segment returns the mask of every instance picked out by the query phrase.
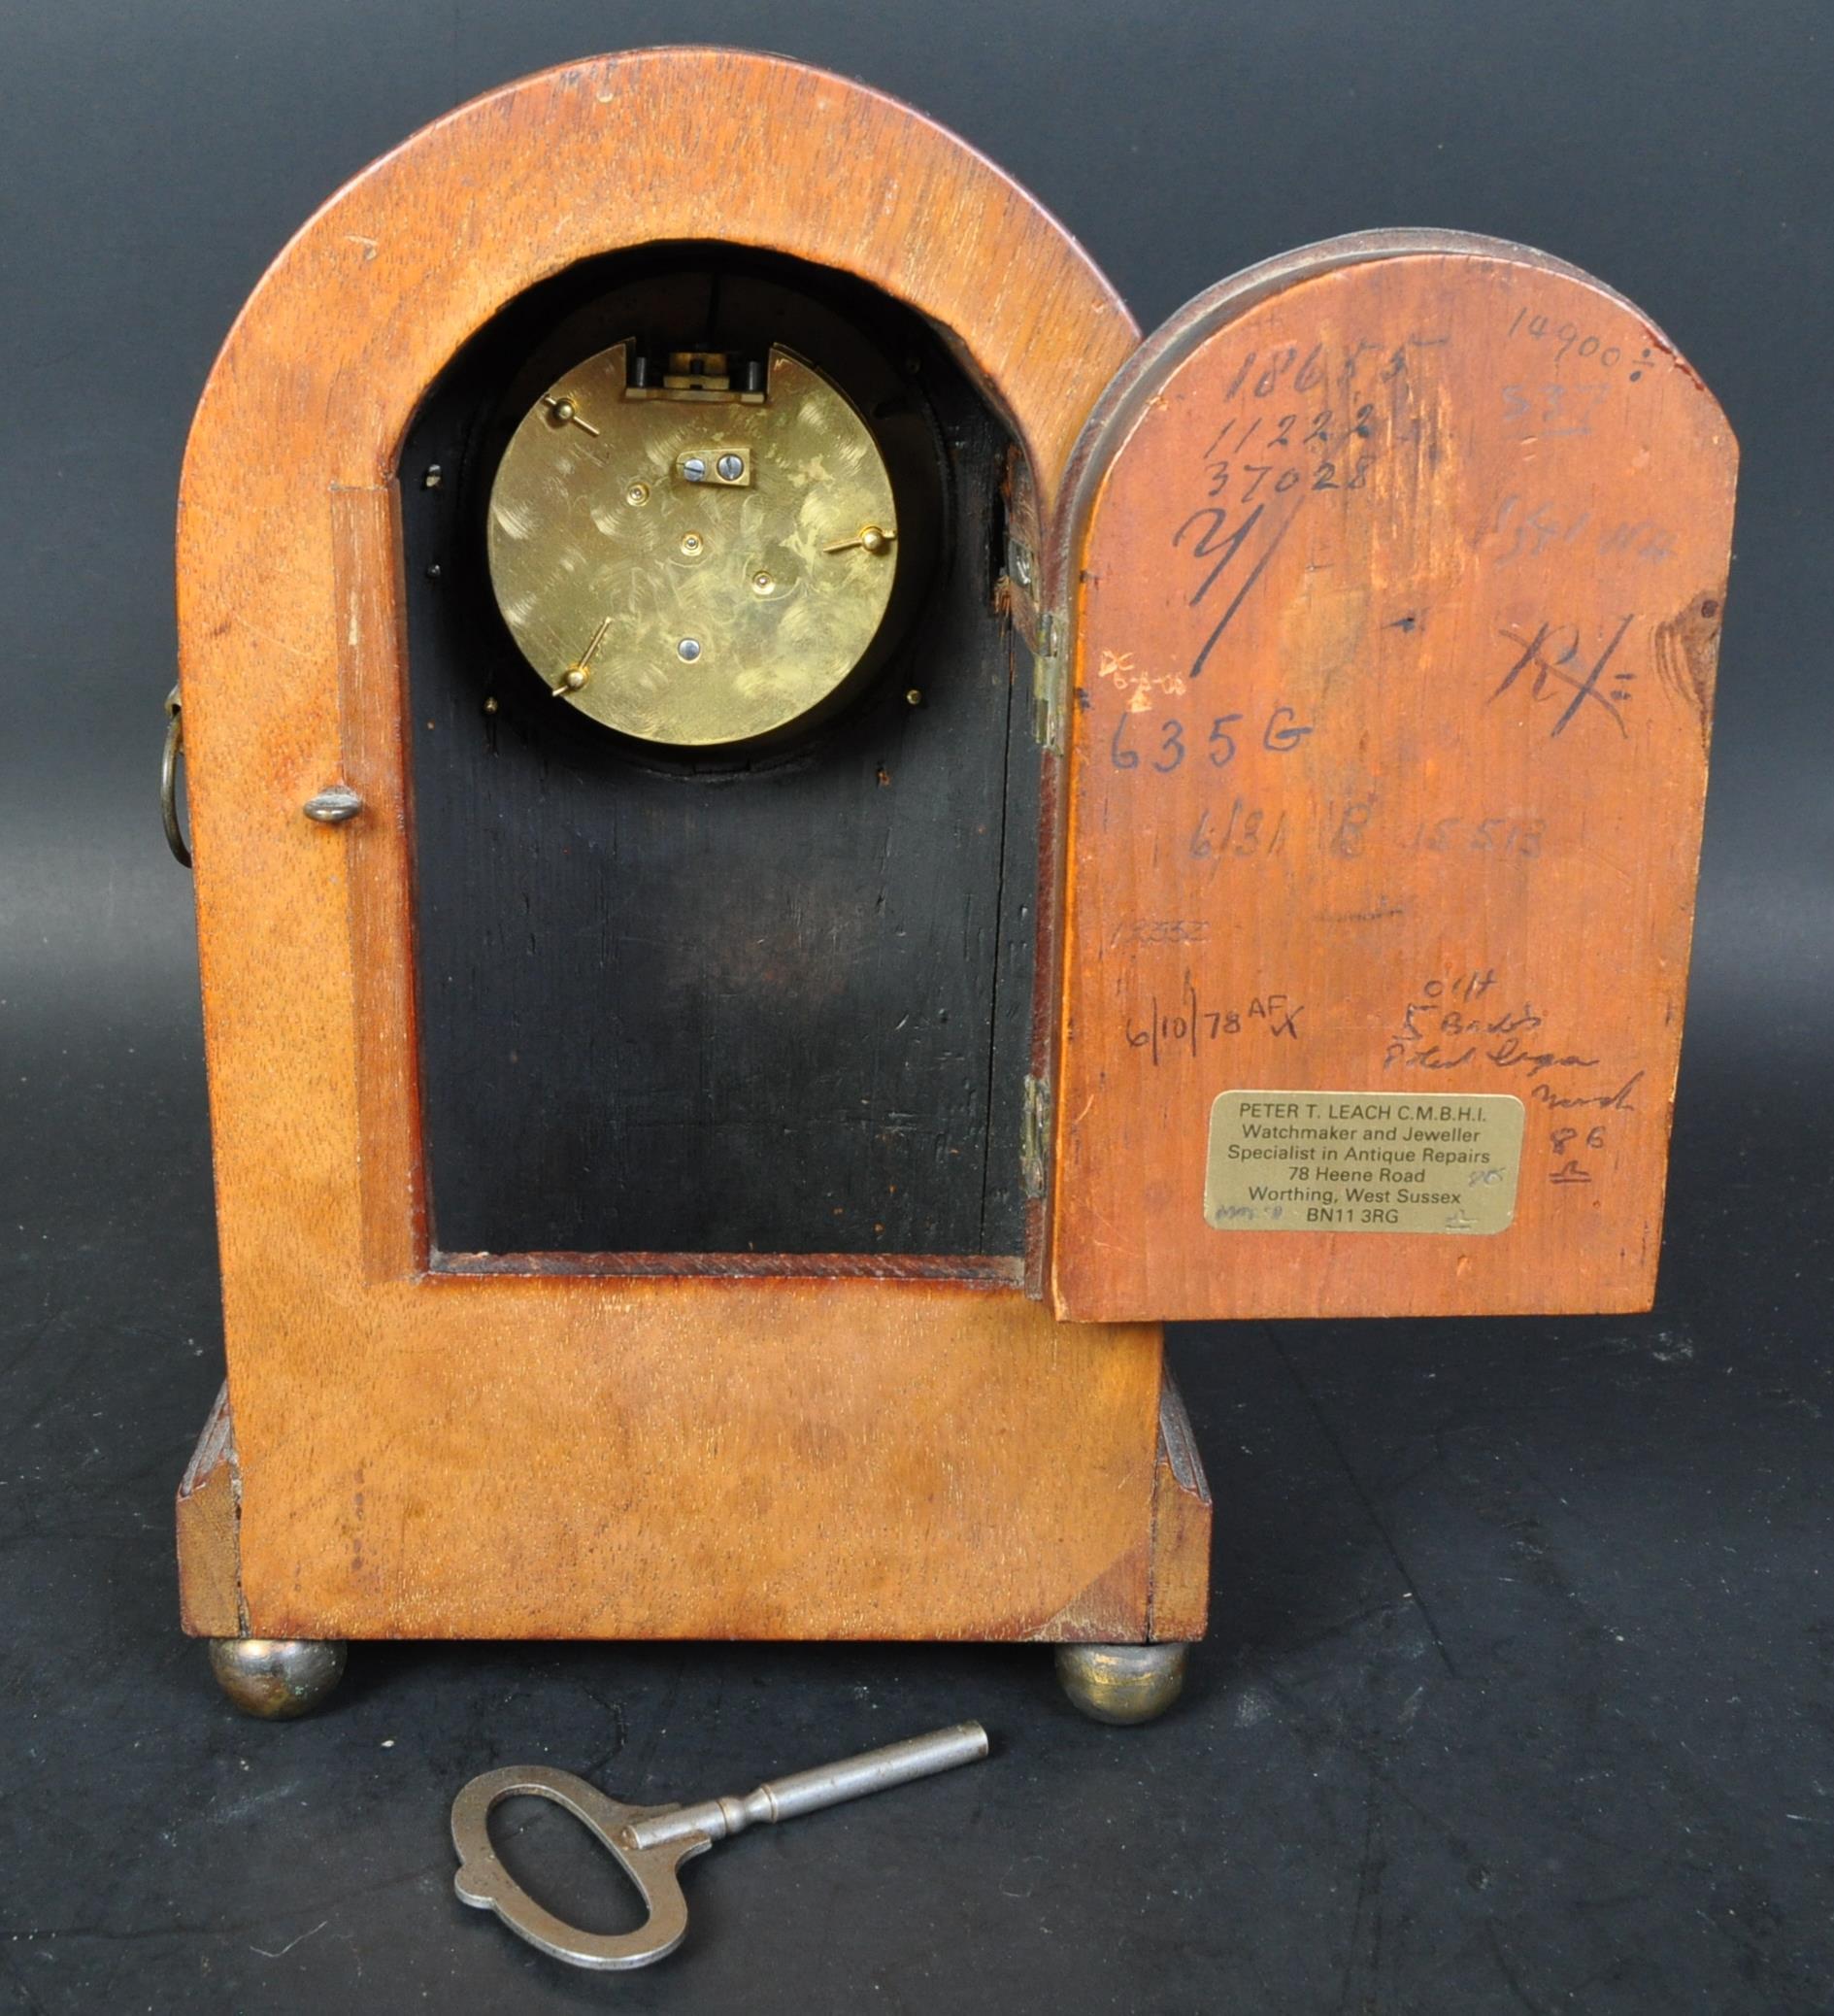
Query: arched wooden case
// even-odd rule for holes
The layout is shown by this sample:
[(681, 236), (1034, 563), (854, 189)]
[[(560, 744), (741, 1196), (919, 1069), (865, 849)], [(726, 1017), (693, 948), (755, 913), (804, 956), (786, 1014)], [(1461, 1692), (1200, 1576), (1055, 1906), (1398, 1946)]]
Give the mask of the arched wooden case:
[[(1078, 428), (1137, 338), (1125, 309), (1067, 235), (998, 170), (919, 116), (845, 80), (760, 55), (674, 49), (579, 63), (506, 88), (428, 127), (336, 196), (283, 252), (243, 313), (204, 393), (185, 462), (178, 547), (182, 670), (224, 1294), (228, 1388), (179, 1498), (185, 1624), (211, 1636), (827, 1636), (1137, 1640), (1197, 1636), (1205, 1609), (1208, 1502), (1151, 1325), (1063, 1325), (1025, 1290), (1023, 1197), (1002, 1247), (875, 1248), (868, 1200), (841, 1197), (868, 1226), (847, 1251), (448, 1252), (440, 1205), (465, 1173), (434, 1109), (464, 1078), (427, 1043), (447, 976), (417, 963), (444, 862), (416, 857), (453, 724), (416, 682), (445, 643), (426, 602), (430, 568), (453, 585), (422, 460), (402, 457), (440, 419), (440, 390), (508, 313), (600, 259), (652, 248), (728, 248), (832, 276), (931, 331), (986, 414), (957, 433), (1007, 438), (946, 529), (1004, 655), (909, 718), (903, 756), (850, 755), (867, 818), (928, 802), (909, 776), (955, 708), (980, 704), (1034, 808), (1042, 772), (998, 583), (1003, 483), (1021, 511), (1051, 506)], [(981, 1100), (959, 1162), (1017, 1194), (1029, 1021), (1022, 996), (996, 1073), (993, 1023), (961, 1030)], [(938, 883), (1002, 837), (984, 809), (917, 851)], [(1006, 869), (1017, 900), (997, 934), (1030, 969), (1038, 890), (1037, 848)], [(497, 1059), (562, 1049), (566, 1030), (494, 1027)], [(345, 825), (317, 824), (301, 808), (333, 784), (359, 793), (364, 810)], [(582, 992), (610, 985), (602, 934), (575, 961)], [(929, 957), (941, 991), (984, 919)], [(653, 941), (672, 922), (655, 908), (607, 926)], [(825, 1151), (817, 1133), (779, 1173), (790, 1185)], [(896, 1050), (896, 1014), (851, 1039)], [(725, 988), (782, 984), (729, 959)], [(807, 1087), (789, 1075), (771, 1090), (790, 1117)], [(835, 922), (869, 937), (872, 908)]]
[[(1207, 1601), (1210, 1497), (1161, 1355), (1162, 1317), (1611, 1309), (1646, 1302), (1652, 1283), (1728, 535), (1734, 452), (1719, 410), (1664, 340), (1622, 300), (1552, 259), (1488, 241), (1406, 232), (1334, 242), (1228, 282), (1140, 347), (1124, 308), (1059, 227), (984, 159), (919, 117), (860, 86), (774, 58), (681, 49), (589, 61), (517, 84), (432, 125), (339, 193), (282, 255), (239, 320), (206, 390), (184, 467), (179, 611), (230, 1376), (179, 1499), (185, 1627), (208, 1636), (900, 1636), (1142, 1642), (1200, 1636)], [(937, 1141), (983, 1188), (940, 1251), (888, 1210), (842, 1250), (598, 1251), (440, 1242), (439, 1219), (467, 1155), (427, 968), (446, 844), (464, 844), (444, 736), (473, 731), (423, 680), (446, 645), (427, 584), (450, 559), (428, 478), (448, 393), (504, 318), (609, 255), (713, 246), (836, 276), (922, 325), (985, 414), (946, 539), (988, 577), (963, 603), (957, 732), (1000, 739), (1001, 951), (964, 1033), (974, 1092)], [(1520, 1099), (1515, 1208), (1505, 1225), (1419, 1231), (1243, 1224), (1206, 1191), (1219, 1096), (1424, 1100)], [(917, 742), (874, 758), (869, 726), (852, 755), (865, 797), (924, 772)], [(316, 824), (301, 808), (334, 783), (363, 801), (347, 825)], [(936, 879), (978, 872), (971, 818)]]

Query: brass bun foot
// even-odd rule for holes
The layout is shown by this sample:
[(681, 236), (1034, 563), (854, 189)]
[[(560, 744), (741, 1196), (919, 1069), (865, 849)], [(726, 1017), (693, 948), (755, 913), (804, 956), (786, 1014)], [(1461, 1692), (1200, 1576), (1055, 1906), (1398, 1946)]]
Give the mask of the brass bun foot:
[(307, 1714), (319, 1705), (335, 1687), (345, 1671), (348, 1646), (342, 1641), (279, 1640), (258, 1638), (220, 1638), (210, 1640), (209, 1654), (212, 1670), (221, 1690), (239, 1710), (260, 1719), (289, 1719)]
[(1140, 1645), (1062, 1644), (1055, 1649), (1056, 1677), (1073, 1704), (1092, 1720), (1111, 1725), (1135, 1725), (1154, 1720), (1170, 1708), (1182, 1693), (1188, 1661), (1188, 1644), (1176, 1642)]

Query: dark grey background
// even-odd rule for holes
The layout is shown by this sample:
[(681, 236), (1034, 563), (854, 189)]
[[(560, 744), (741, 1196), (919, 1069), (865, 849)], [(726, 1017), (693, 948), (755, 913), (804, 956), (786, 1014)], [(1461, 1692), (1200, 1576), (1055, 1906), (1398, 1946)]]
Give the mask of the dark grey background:
[[(5, 1234), (0, 1387), (0, 2005), (25, 2010), (621, 2007), (633, 2009), (1823, 2012), (1834, 2006), (1834, 1590), (1829, 1583), (1827, 877), (1834, 711), (1827, 622), (1832, 18), (1824, 4), (1439, 5), (1301, 0), (1248, 6), (588, 6), (62, 1), (0, 18), (5, 787), (0, 801), (0, 1223)], [(1057, 1701), (1042, 1653), (964, 1649), (412, 1648), (365, 1650), (331, 1712), (283, 1730), (234, 1721), (177, 1630), (168, 1498), (220, 1373), (189, 889), (159, 844), (151, 783), (173, 652), (169, 527), (184, 428), (217, 342), (270, 255), (337, 184), (436, 113), (516, 74), (595, 50), (687, 38), (781, 48), (904, 94), (992, 153), (1074, 228), (1149, 325), (1230, 269), (1356, 226), (1428, 222), (1517, 237), (1590, 267), (1656, 318), (1721, 396), (1746, 451), (1668, 1238), (1659, 1309), (1639, 1320), (1248, 1327), (1181, 1333), (1175, 1347), (1218, 1499), (1216, 1618), (1184, 1708), (1151, 1731), (1099, 1731)], [(647, 1977), (572, 1975), (452, 1902), (444, 1814), (458, 1782), (494, 1763), (541, 1759), (596, 1772), (627, 1796), (695, 1795), (975, 1712), (999, 1732), (1000, 1756), (973, 1772), (723, 1848), (693, 1871), (690, 1949)], [(595, 1877), (556, 1824), (518, 1837), (585, 1913)]]

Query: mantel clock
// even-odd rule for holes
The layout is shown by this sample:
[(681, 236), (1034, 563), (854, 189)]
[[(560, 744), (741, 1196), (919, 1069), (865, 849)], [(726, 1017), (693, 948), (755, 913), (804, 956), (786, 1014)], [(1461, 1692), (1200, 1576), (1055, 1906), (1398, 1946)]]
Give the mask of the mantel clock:
[(238, 319), (202, 398), (184, 467), (179, 535), (182, 726), (193, 836), (229, 1376), (178, 1498), (183, 1617), (244, 1705), (290, 1713), (335, 1679), (348, 1640), (381, 1637), (979, 1638), (1050, 1643), (1074, 1699), (1116, 1721), (1162, 1709), (1206, 1621), (1212, 1500), (1160, 1341), (1163, 1320), (1603, 1311), (1646, 1307), (1652, 1292), (1731, 513), (1735, 451), (1719, 409), (1671, 345), (1623, 298), (1548, 255), (1453, 232), (1382, 231), (1316, 245), (1225, 281), (1146, 339), (1075, 242), (997, 168), (923, 118), (859, 84), (761, 54), (669, 48), (575, 63), (514, 84), (436, 121), (337, 193), (283, 251)]

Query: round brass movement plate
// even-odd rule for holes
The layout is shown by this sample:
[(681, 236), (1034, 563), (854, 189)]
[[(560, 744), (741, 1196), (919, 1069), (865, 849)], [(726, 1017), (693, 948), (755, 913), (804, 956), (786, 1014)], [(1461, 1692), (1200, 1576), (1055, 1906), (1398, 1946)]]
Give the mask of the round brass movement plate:
[(757, 389), (737, 389), (719, 353), (675, 353), (659, 384), (628, 385), (630, 345), (621, 343), (587, 359), (555, 383), (517, 426), (495, 477), (488, 507), (487, 556), (495, 596), (517, 644), (558, 699), (623, 734), (662, 744), (702, 748), (750, 740), (787, 725), (828, 698), (865, 655), (885, 613), (898, 559), (890, 477), (864, 420), (831, 381), (801, 358), (775, 348)]

